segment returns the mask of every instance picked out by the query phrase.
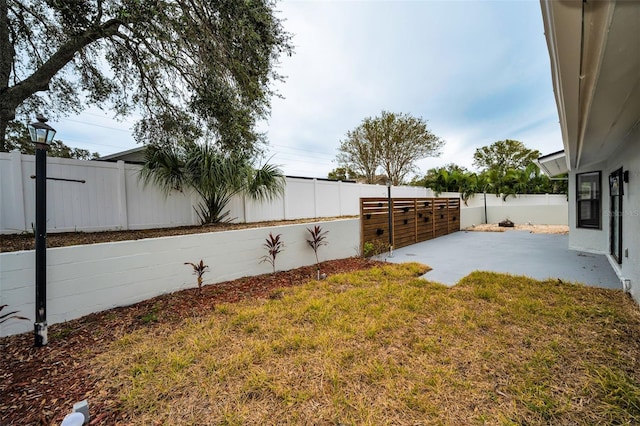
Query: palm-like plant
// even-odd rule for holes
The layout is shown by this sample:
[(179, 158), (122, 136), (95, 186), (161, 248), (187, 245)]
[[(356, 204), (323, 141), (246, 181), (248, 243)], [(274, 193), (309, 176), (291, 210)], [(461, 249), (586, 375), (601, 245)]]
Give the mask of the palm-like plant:
[(479, 192), (483, 192), (484, 186), (485, 184), (484, 179), (479, 176), (475, 173), (470, 173), (463, 175), (459, 189), (460, 195), (461, 198), (466, 205), (468, 205), (468, 200), (472, 197)]
[(145, 184), (152, 182), (160, 186), (167, 194), (172, 190), (192, 189), (201, 196), (202, 201), (194, 208), (200, 219), (202, 224), (229, 221), (229, 210), (224, 211), (234, 195), (243, 193), (257, 201), (271, 200), (284, 193), (285, 178), (277, 166), (265, 164), (256, 170), (248, 157), (224, 154), (209, 144), (193, 144), (185, 148), (165, 147), (151, 145), (147, 147), (145, 163), (141, 171), (141, 177)]

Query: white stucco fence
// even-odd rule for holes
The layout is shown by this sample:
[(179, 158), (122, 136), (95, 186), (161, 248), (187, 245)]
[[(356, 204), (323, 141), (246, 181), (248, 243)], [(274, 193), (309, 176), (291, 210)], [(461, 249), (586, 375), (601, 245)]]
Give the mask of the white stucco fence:
[[(199, 199), (192, 193), (173, 191), (167, 196), (157, 187), (151, 184), (145, 187), (139, 179), (140, 166), (121, 162), (114, 163), (56, 158), (47, 158), (47, 176), (66, 180), (47, 180), (47, 232), (100, 231), (104, 230), (141, 229), (195, 225), (200, 223), (193, 207)], [(387, 197), (387, 188), (383, 185), (373, 185), (300, 178), (287, 178), (284, 196), (270, 203), (255, 203), (243, 197), (235, 197), (229, 205), (230, 216), (236, 222), (255, 222), (273, 220), (359, 215), (359, 197)], [(0, 153), (0, 233), (33, 232), (35, 206), (35, 182), (31, 177), (35, 172), (34, 156), (12, 153)], [(392, 188), (393, 197), (429, 197), (433, 195), (430, 189), (406, 186)]]
[[(523, 194), (516, 197), (511, 196), (504, 200), (494, 194), (486, 194), (486, 200), (484, 194), (476, 194), (465, 203), (461, 203), (461, 228), (466, 228), (474, 225), (486, 223), (496, 223), (508, 219), (518, 224), (528, 223), (541, 225), (568, 225), (568, 205), (566, 195), (556, 194)], [(440, 193), (440, 197), (458, 197), (459, 193)], [(486, 201), (486, 222), (485, 219), (485, 199)]]
[[(200, 224), (193, 207), (199, 201), (194, 194), (173, 191), (167, 196), (155, 185), (144, 186), (138, 178), (140, 166), (122, 162), (114, 163), (56, 158), (47, 158), (48, 177), (85, 181), (81, 182), (47, 180), (47, 232), (93, 231), (127, 229), (146, 229)], [(228, 207), (235, 222), (254, 222), (275, 220), (359, 215), (359, 198), (364, 197), (387, 197), (387, 186), (287, 177), (285, 195), (269, 203), (257, 203), (240, 196), (234, 198)], [(35, 181), (31, 178), (35, 170), (34, 157), (14, 152), (0, 154), (0, 233), (32, 232), (35, 208)], [(490, 224), (507, 218), (519, 223), (530, 222), (540, 224), (567, 224), (567, 203), (565, 195), (521, 195), (503, 200), (493, 194), (487, 194), (487, 214)], [(462, 227), (484, 222), (484, 194), (477, 194), (463, 205)], [(407, 186), (394, 186), (391, 191), (393, 197), (433, 197), (434, 193), (429, 189)], [(459, 193), (441, 193), (441, 197), (458, 197)]]
[[(259, 262), (266, 253), (263, 244), (269, 233), (281, 234), (286, 247), (276, 260), (276, 270), (287, 270), (316, 263), (314, 253), (306, 242), (309, 234), (305, 229), (312, 227), (314, 223), (148, 239), (47, 249), (47, 321), (51, 325), (119, 306), (125, 306), (163, 294), (197, 286), (192, 268), (184, 263), (204, 261), (211, 270), (204, 275), (204, 284), (211, 284), (271, 272), (271, 264)], [(34, 251), (0, 253), (0, 301), (31, 320), (12, 320), (0, 325), (0, 336), (32, 331), (33, 325), (35, 293), (34, 282)], [(318, 222), (327, 233), (328, 245), (319, 249), (320, 261), (351, 257), (358, 254), (360, 231), (358, 218), (325, 222)]]

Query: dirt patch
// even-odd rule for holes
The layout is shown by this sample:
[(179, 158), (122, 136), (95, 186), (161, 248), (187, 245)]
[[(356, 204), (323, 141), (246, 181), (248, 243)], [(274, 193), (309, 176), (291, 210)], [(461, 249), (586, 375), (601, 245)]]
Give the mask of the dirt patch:
[[(32, 332), (0, 339), (0, 425), (59, 425), (66, 414), (70, 413), (74, 403), (85, 399), (89, 400), (92, 425), (105, 424), (119, 424), (116, 401), (111, 400), (109, 395), (99, 395), (94, 389), (95, 379), (90, 368), (93, 358), (107, 350), (112, 342), (128, 333), (141, 329), (155, 330), (175, 327), (185, 320), (207, 316), (220, 303), (235, 302), (250, 298), (277, 298), (282, 296), (278, 289), (303, 284), (316, 277), (316, 267), (312, 266), (204, 286), (201, 292), (196, 288), (161, 296), (129, 306), (93, 314), (71, 321), (49, 327), (49, 343), (46, 347), (34, 348)], [(321, 263), (321, 271), (328, 275), (370, 268), (381, 263), (360, 258), (348, 258)]]
[[(294, 224), (357, 218), (359, 216), (343, 216), (341, 217), (313, 218), (305, 219), (233, 224), (229, 223), (207, 224), (209, 225), (153, 229), (92, 232), (47, 233), (47, 248), (90, 244), (151, 238), (213, 232)], [(0, 253), (24, 250), (33, 250), (35, 246), (35, 239), (32, 233), (0, 235)]]
[(463, 229), (466, 231), (485, 232), (502, 232), (511, 230), (522, 231), (529, 231), (530, 233), (549, 234), (569, 234), (569, 227), (566, 225), (539, 225), (519, 224), (515, 224), (514, 227), (501, 227), (497, 224), (480, 224)]

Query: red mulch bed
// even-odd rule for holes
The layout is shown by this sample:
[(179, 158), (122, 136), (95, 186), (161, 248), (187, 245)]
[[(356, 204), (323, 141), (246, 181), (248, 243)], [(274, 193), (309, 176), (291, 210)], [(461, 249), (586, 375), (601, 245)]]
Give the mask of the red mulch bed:
[[(91, 359), (107, 350), (112, 342), (130, 332), (141, 329), (179, 325), (183, 319), (206, 316), (219, 303), (230, 303), (249, 298), (277, 297), (279, 288), (303, 284), (314, 278), (316, 273), (315, 265), (287, 271), (240, 279), (228, 282), (204, 286), (200, 294), (196, 288), (157, 297), (131, 306), (113, 309), (49, 327), (49, 342), (46, 347), (38, 348), (33, 347), (33, 333), (27, 333), (0, 339), (0, 425), (59, 425), (67, 414), (71, 412), (74, 402), (88, 399), (91, 417), (91, 425), (106, 424), (126, 424), (127, 420), (118, 411), (115, 395), (97, 394), (93, 387), (97, 380), (91, 373)], [(380, 263), (360, 258), (349, 258), (321, 263), (321, 270), (328, 275), (369, 268)]]

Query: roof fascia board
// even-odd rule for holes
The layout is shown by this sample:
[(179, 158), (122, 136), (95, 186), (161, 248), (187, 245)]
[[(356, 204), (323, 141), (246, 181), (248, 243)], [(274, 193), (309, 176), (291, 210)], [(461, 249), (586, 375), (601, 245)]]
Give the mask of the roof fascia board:
[(580, 168), (587, 127), (594, 98), (606, 49), (606, 45), (615, 7), (615, 0), (608, 2), (597, 2), (583, 3), (583, 27), (581, 44), (580, 83), (580, 103), (579, 120), (580, 124), (577, 142), (576, 168)]
[(560, 15), (566, 15), (566, 10), (568, 7), (555, 0), (540, 0), (545, 36), (550, 57), (550, 62), (552, 79), (558, 112), (564, 148), (566, 155), (567, 168), (570, 170), (575, 161), (571, 161), (577, 156), (576, 150), (571, 149), (570, 142), (574, 132), (569, 132), (569, 127), (573, 125), (571, 117), (575, 114), (568, 111), (573, 108), (577, 108), (577, 105), (567, 104), (567, 98), (566, 94), (572, 90), (565, 87), (563, 78), (570, 71), (561, 69), (561, 63), (559, 42), (556, 23), (560, 19), (556, 14), (557, 9)]

